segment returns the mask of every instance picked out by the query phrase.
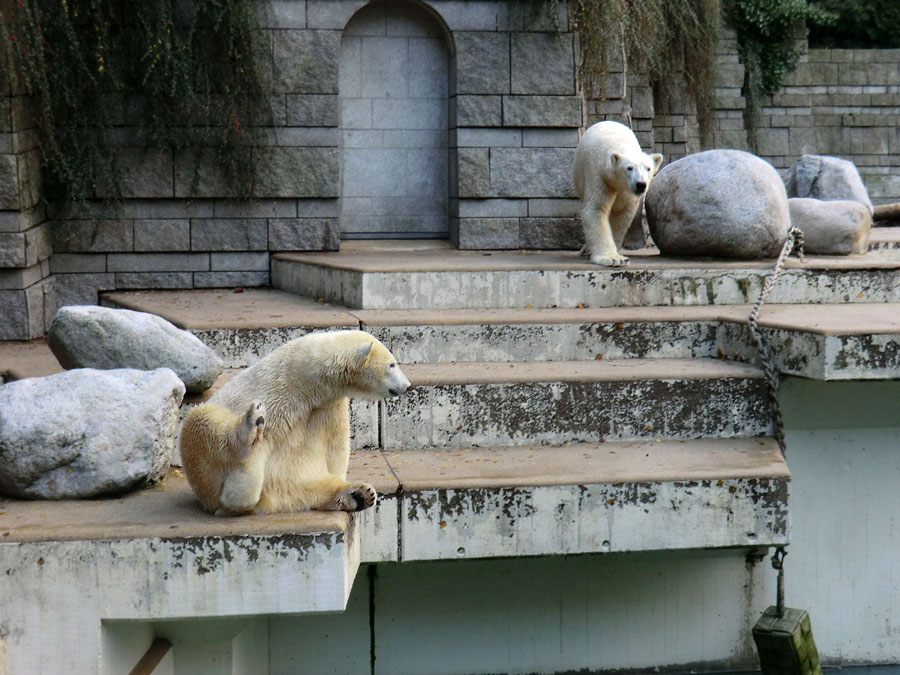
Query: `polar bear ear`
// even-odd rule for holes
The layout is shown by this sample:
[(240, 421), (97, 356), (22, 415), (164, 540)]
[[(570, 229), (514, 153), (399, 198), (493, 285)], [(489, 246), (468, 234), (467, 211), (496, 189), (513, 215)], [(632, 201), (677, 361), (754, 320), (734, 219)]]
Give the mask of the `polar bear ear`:
[(648, 156), (653, 160), (654, 164), (654, 172), (658, 170), (662, 163), (664, 158), (662, 154), (658, 153), (653, 153)]
[(611, 152), (609, 156), (610, 165), (613, 167), (617, 167), (622, 160), (623, 156), (619, 153), (615, 152)]
[(354, 361), (355, 365), (360, 365), (364, 362), (371, 352), (374, 344), (374, 342), (367, 342), (361, 345), (355, 350), (354, 357)]

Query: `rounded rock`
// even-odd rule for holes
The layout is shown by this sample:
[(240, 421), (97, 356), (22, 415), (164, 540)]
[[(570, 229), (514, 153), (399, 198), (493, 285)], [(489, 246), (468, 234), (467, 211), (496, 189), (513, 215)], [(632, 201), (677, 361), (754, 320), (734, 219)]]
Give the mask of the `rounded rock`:
[(769, 164), (755, 155), (737, 150), (709, 150), (684, 157), (664, 167), (651, 183), (646, 199), (647, 218), (651, 236), (663, 254), (682, 256), (697, 256), (741, 259), (774, 258), (779, 254), (790, 228), (790, 218), (785, 187), (777, 171)]

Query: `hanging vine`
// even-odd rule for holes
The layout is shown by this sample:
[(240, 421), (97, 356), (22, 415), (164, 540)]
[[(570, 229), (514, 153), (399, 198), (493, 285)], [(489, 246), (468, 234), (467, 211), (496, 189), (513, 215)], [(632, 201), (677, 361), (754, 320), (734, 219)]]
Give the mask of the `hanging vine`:
[(744, 78), (741, 92), (745, 99), (744, 125), (750, 150), (757, 153), (757, 130), (761, 123), (763, 95), (774, 94), (782, 85), (785, 74), (794, 69), (801, 53), (800, 43), (805, 38), (804, 29), (805, 25), (826, 25), (836, 20), (836, 15), (806, 0), (732, 0), (727, 8), (727, 18), (737, 35), (739, 57), (744, 66)]
[[(702, 140), (707, 141), (711, 127), (716, 46), (720, 19), (720, 0), (644, 0), (637, 2), (630, 0), (572, 0), (566, 4), (579, 40), (580, 50), (579, 78), (589, 95), (599, 95), (599, 84), (610, 72), (621, 72), (623, 76), (622, 90), (614, 96), (625, 98), (631, 73), (640, 73), (649, 75), (655, 98), (661, 107), (667, 107), (677, 88), (684, 86), (697, 111)], [(558, 0), (542, 0), (554, 17), (560, 4)]]
[(49, 200), (72, 206), (99, 197), (116, 200), (123, 196), (123, 176), (119, 148), (124, 144), (142, 146), (146, 152), (167, 151), (175, 155), (191, 147), (195, 150), (195, 188), (200, 164), (215, 166), (235, 197), (250, 196), (254, 179), (252, 148), (268, 115), (256, 44), (260, 33), (253, 0), (140, 0), (16, 0), (0, 17), (0, 44), (18, 87), (29, 97), (44, 173), (44, 193)]

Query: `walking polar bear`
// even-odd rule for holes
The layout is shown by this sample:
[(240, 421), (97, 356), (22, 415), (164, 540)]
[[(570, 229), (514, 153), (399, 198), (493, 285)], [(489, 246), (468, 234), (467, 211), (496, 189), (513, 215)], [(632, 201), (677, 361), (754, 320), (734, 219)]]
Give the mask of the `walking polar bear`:
[(576, 194), (582, 201), (581, 217), (585, 239), (582, 254), (589, 255), (592, 263), (605, 266), (621, 266), (628, 263), (628, 258), (618, 252), (639, 207), (641, 198), (661, 164), (664, 157), (658, 153), (648, 155), (642, 151), (634, 134), (627, 126), (613, 121), (603, 121), (593, 125), (585, 131), (576, 149), (574, 171)]
[(373, 400), (402, 395), (411, 385), (388, 349), (374, 337), (361, 331), (341, 331), (310, 334), (291, 341), (237, 375), (204, 403), (193, 408), (184, 419), (181, 438), (183, 469), (191, 486), (205, 509), (218, 515), (296, 511), (311, 509), (357, 511), (373, 506), (377, 495), (371, 484), (346, 482), (349, 457), (349, 396)]

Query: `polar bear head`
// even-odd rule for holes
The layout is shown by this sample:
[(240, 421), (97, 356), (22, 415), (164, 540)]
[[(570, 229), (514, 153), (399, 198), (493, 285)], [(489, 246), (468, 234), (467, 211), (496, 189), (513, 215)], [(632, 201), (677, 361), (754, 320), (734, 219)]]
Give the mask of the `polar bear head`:
[(346, 396), (375, 400), (403, 395), (410, 386), (410, 382), (400, 368), (396, 359), (384, 345), (371, 335), (361, 331), (343, 331), (337, 334), (342, 338), (344, 350), (342, 368), (345, 378)]
[(661, 164), (664, 157), (658, 153), (649, 154), (641, 153), (637, 155), (627, 155), (617, 152), (612, 152), (609, 157), (610, 165), (613, 172), (621, 189), (627, 190), (638, 196), (643, 195)]

